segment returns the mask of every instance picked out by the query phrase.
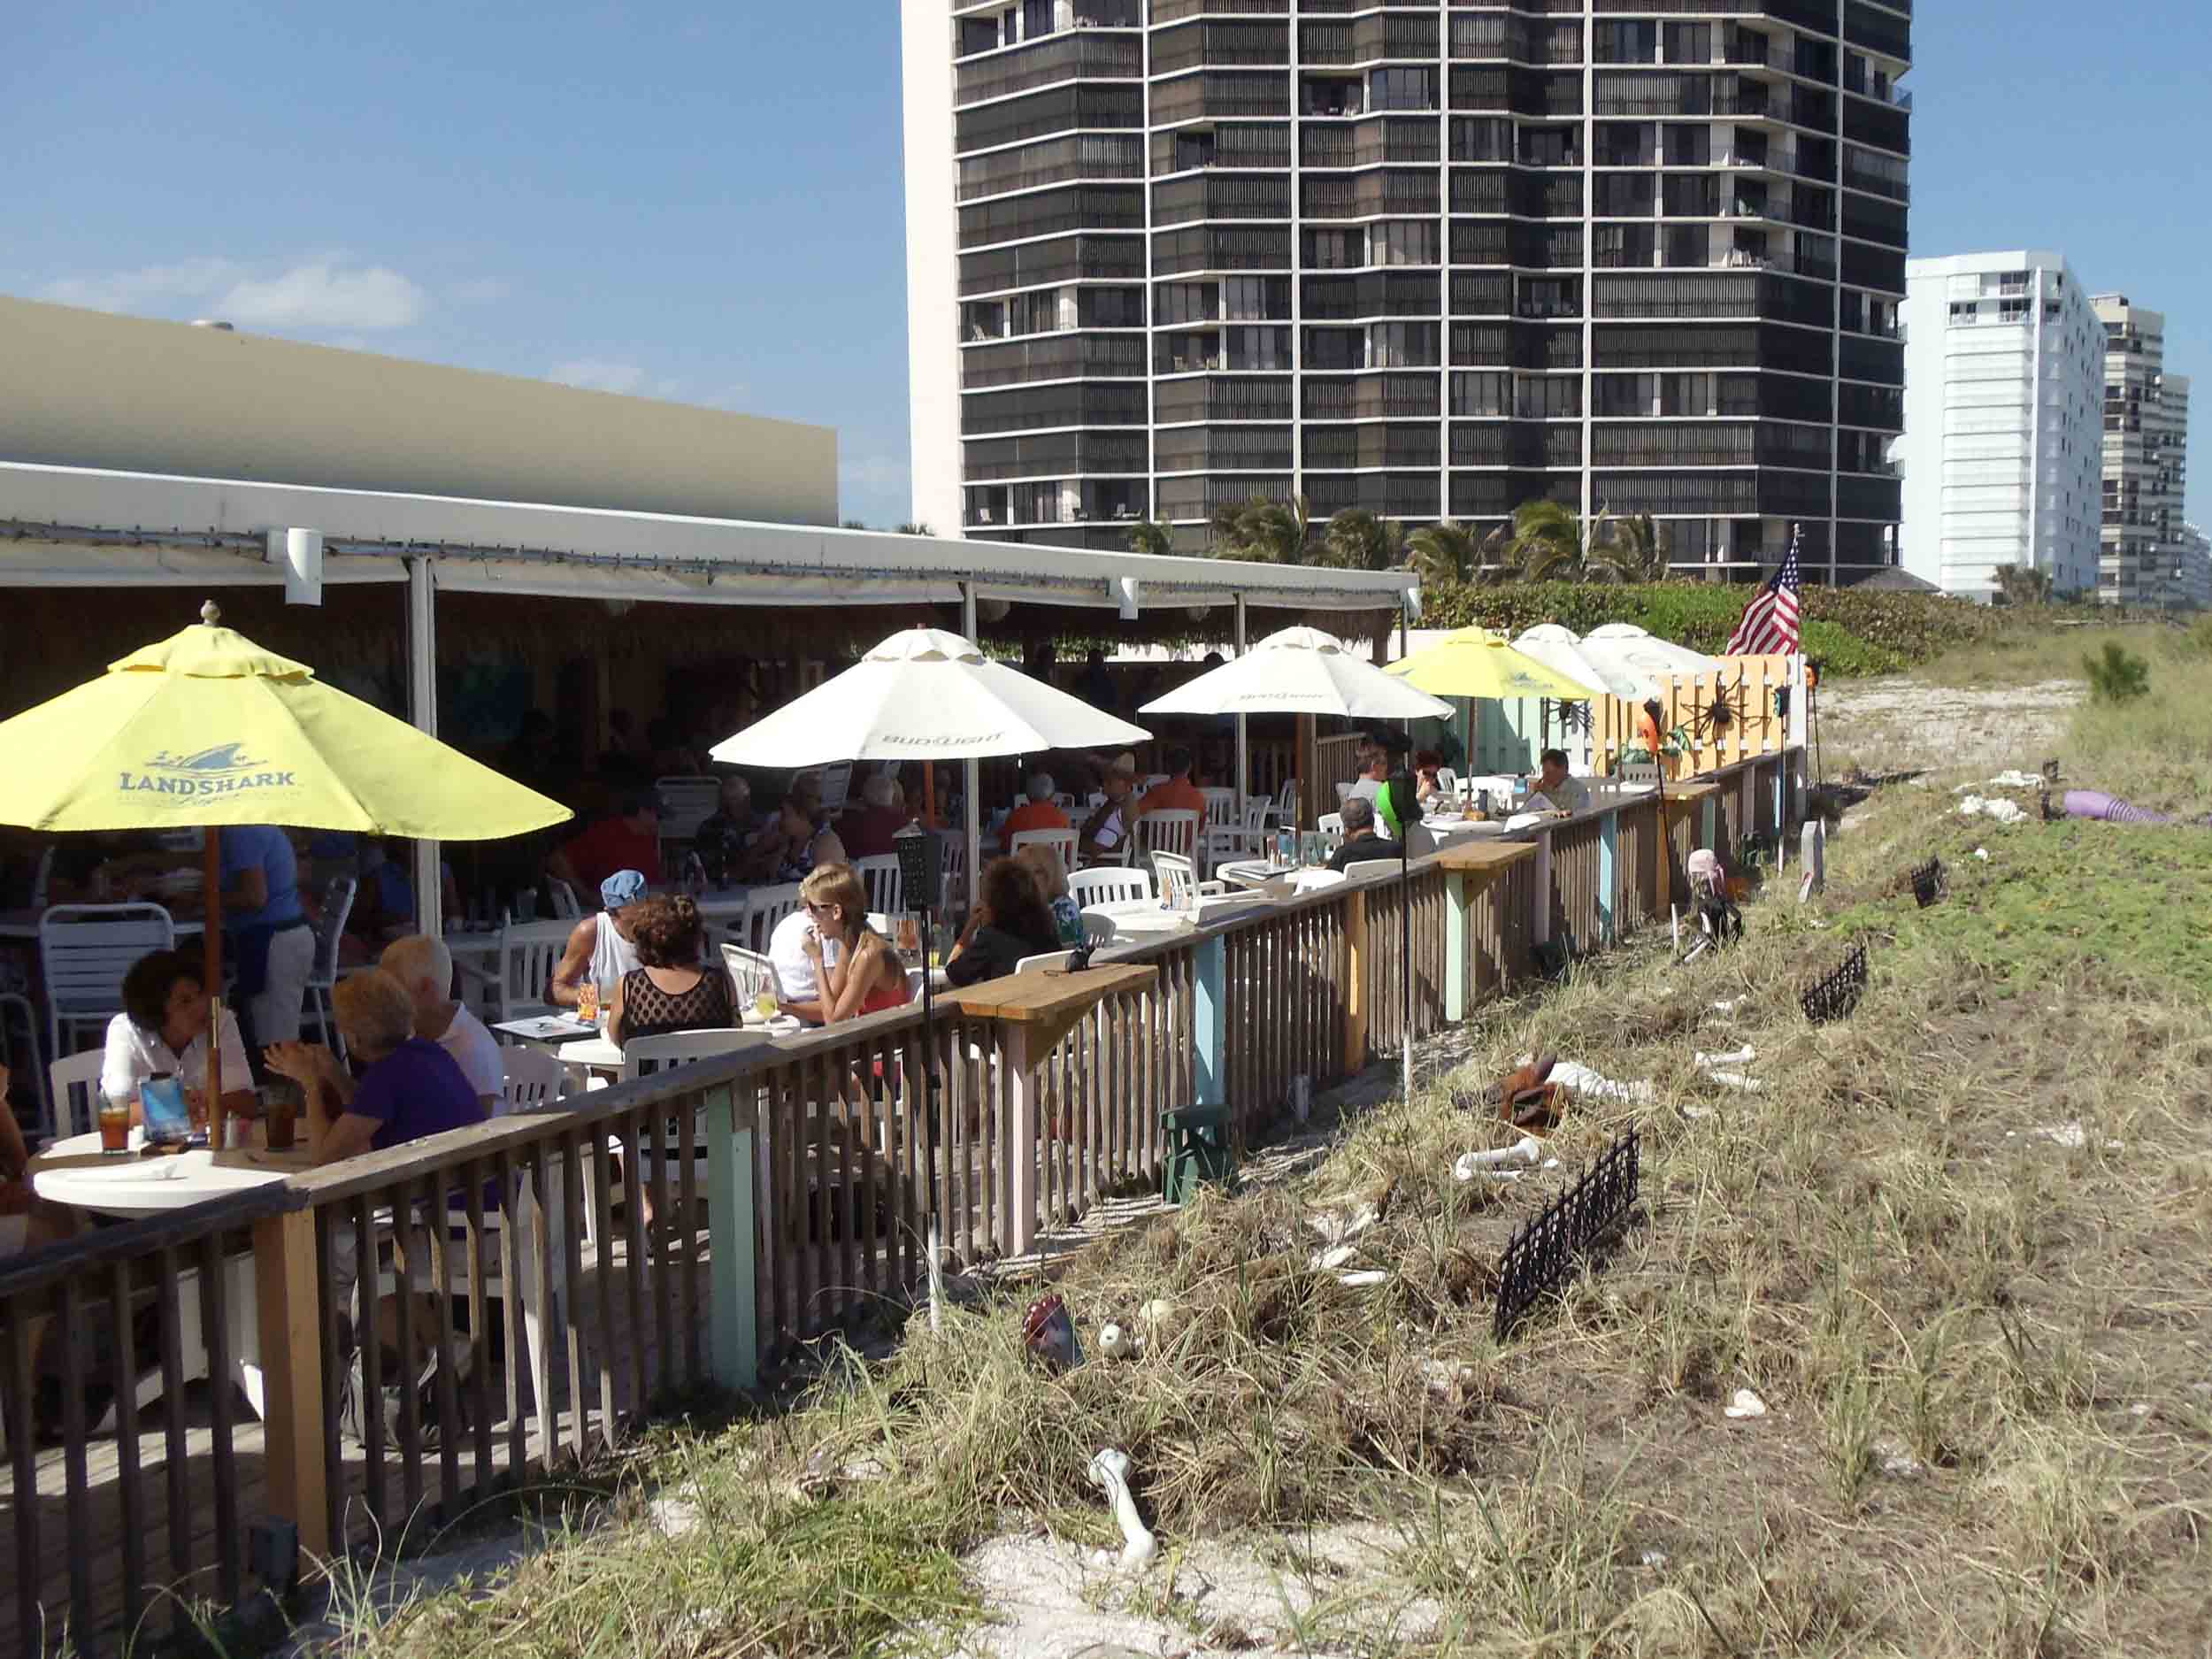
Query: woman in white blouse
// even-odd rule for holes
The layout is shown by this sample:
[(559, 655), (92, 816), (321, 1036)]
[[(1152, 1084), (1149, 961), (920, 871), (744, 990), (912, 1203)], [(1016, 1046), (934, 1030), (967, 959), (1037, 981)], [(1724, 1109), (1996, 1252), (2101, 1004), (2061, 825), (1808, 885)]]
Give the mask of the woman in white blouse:
[[(130, 1100), (133, 1122), (141, 1121), (138, 1087), (147, 1078), (164, 1071), (178, 1075), (196, 1119), (204, 1117), (211, 1002), (204, 987), (202, 965), (183, 952), (166, 950), (148, 954), (127, 971), (121, 987), (125, 1012), (112, 1018), (107, 1033), (101, 1084), (106, 1096)], [(252, 1116), (256, 1106), (252, 1077), (234, 1014), (225, 1010), (221, 1036), (221, 1077), (225, 1110), (234, 1116)]]

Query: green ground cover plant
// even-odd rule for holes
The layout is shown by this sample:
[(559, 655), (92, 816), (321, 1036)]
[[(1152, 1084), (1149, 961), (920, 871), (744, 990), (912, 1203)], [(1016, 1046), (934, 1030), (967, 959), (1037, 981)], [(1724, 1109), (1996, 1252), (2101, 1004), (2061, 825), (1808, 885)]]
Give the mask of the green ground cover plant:
[[(871, 1361), (829, 1344), (811, 1376), (758, 1418), (661, 1432), (619, 1471), (616, 1492), (506, 1578), (359, 1617), (347, 1640), (366, 1659), (448, 1659), (477, 1653), (755, 1655), (987, 1652), (995, 1625), (962, 1561), (985, 1539), (1037, 1534), (1108, 1548), (1119, 1540), (1083, 1469), (1099, 1446), (1125, 1448), (1164, 1559), (1139, 1585), (1097, 1581), (1098, 1604), (1155, 1614), (1182, 1648), (1488, 1659), (2045, 1659), (2212, 1652), (2212, 833), (1962, 818), (1943, 777), (1878, 789), (1830, 846), (1828, 893), (1801, 907), (1786, 879), (1751, 902), (1744, 943), (1678, 967), (1663, 928), (1579, 966), (1567, 985), (1494, 1003), (1428, 1051), (1417, 1095), (1347, 1109), (1262, 1179), (1102, 1236), (1056, 1278), (1085, 1336), (1161, 1297), (1174, 1304), (1138, 1359), (1045, 1377), (1023, 1358), (1017, 1327), (1034, 1283), (994, 1285), (933, 1336), (914, 1318)], [(1645, 1137), (1643, 1207), (1620, 1240), (1502, 1347), (1490, 1337), (1490, 1271), (1510, 1230), (1631, 1124)], [(2212, 763), (2211, 660), (2161, 642), (2146, 699), (2080, 711), (2061, 749), (2069, 777), (2102, 786), (2164, 778), (2161, 805), (2202, 797)], [(1647, 1101), (1581, 1100), (1545, 1146), (1561, 1164), (1514, 1183), (1456, 1181), (1452, 1159), (1515, 1134), (1455, 1099), (1543, 1050), (1653, 1087)], [(1373, 1541), (1324, 1599), (1261, 1630), (1212, 1623), (1183, 1554), (1205, 1539), (1275, 1563), (1311, 1562), (1315, 1529), (1350, 1525)], [(1807, 1025), (1796, 990), (1855, 941), (1870, 949), (1869, 993), (1849, 1020)], [(1356, 1253), (1389, 1280), (1354, 1291), (1313, 1264), (1314, 1217), (1373, 1207)], [(1922, 910), (1900, 878), (1932, 854), (1950, 871), (1949, 896)], [(1724, 1087), (1693, 1056), (1746, 1047), (1756, 1092)], [(654, 1525), (654, 1503), (687, 1505), (696, 1525)], [(1754, 1390), (1765, 1416), (1726, 1417), (1735, 1390)]]

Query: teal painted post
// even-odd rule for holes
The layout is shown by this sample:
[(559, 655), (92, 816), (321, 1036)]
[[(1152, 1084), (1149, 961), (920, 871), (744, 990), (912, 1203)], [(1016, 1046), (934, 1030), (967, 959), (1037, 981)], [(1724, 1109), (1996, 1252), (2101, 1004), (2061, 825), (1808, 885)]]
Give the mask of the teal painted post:
[(705, 1114), (708, 1134), (708, 1192), (711, 1247), (710, 1302), (710, 1375), (720, 1387), (740, 1391), (753, 1389), (758, 1379), (755, 1230), (755, 1171), (757, 1131), (735, 1125), (734, 1091), (724, 1089), (711, 1098)]
[(1701, 837), (1699, 847), (1703, 849), (1717, 849), (1718, 817), (1717, 795), (1709, 795), (1702, 803), (1701, 816)]
[(1618, 815), (1617, 810), (1609, 810), (1600, 817), (1598, 900), (1600, 940), (1608, 946), (1617, 940), (1616, 906)]
[(1216, 935), (1200, 941), (1194, 953), (1194, 1034), (1198, 1105), (1223, 1105), (1226, 1099), (1225, 1045), (1227, 1032), (1227, 1010), (1225, 1005), (1225, 944), (1223, 936)]

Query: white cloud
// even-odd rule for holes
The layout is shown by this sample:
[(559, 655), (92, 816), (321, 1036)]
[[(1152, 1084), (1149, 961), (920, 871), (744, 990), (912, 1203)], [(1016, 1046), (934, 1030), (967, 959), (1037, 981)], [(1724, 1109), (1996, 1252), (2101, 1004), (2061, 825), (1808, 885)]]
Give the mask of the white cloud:
[(418, 321), (427, 309), (427, 295), (411, 280), (385, 265), (349, 269), (326, 260), (297, 265), (271, 279), (238, 281), (217, 303), (226, 319), (246, 325), (307, 329), (388, 330), (406, 327)]
[(651, 380), (643, 367), (634, 363), (603, 358), (584, 357), (559, 362), (547, 372), (546, 379), (579, 388), (629, 396), (667, 396), (673, 392), (675, 381)]
[(211, 257), (142, 267), (138, 270), (58, 280), (41, 290), (39, 296), (57, 303), (109, 311), (133, 311), (159, 307), (176, 301), (204, 299), (238, 280), (245, 269), (232, 260)]
[(42, 289), (42, 296), (65, 303), (123, 312), (167, 311), (185, 304), (240, 325), (303, 331), (381, 331), (406, 327), (419, 320), (429, 308), (428, 296), (417, 283), (387, 265), (354, 265), (339, 257), (315, 258), (281, 270), (251, 267), (228, 258), (204, 257), (123, 272), (62, 279)]

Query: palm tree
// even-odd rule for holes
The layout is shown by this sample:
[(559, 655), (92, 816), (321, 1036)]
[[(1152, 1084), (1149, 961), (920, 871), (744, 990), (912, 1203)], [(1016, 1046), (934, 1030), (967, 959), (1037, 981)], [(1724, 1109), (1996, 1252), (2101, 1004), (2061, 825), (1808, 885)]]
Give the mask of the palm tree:
[(1506, 552), (1509, 560), (1520, 565), (1528, 581), (1585, 580), (1592, 547), (1602, 536), (1607, 520), (1602, 511), (1587, 523), (1571, 508), (1552, 500), (1536, 500), (1525, 503), (1515, 511)]
[(1324, 536), (1327, 564), (1341, 568), (1378, 572), (1396, 568), (1402, 562), (1404, 531), (1402, 522), (1380, 518), (1363, 508), (1340, 510), (1328, 522)]
[(1127, 534), (1127, 546), (1130, 552), (1142, 555), (1161, 556), (1171, 552), (1172, 540), (1170, 526), (1164, 522), (1141, 518), (1130, 526)]
[(1307, 500), (1300, 495), (1285, 503), (1257, 496), (1217, 510), (1212, 519), (1216, 555), (1288, 565), (1304, 565), (1314, 538)]
[(1627, 584), (1664, 581), (1671, 576), (1670, 548), (1665, 536), (1648, 512), (1601, 520), (1603, 532), (1597, 544), (1586, 549), (1584, 563), (1589, 578)]
[(934, 533), (931, 526), (925, 522), (904, 522), (897, 526), (894, 533), (905, 535), (933, 536)]
[(1454, 584), (1488, 585), (1510, 579), (1515, 568), (1506, 562), (1508, 526), (1499, 526), (1484, 535), (1474, 526), (1448, 519), (1414, 532), (1406, 539), (1409, 554), (1405, 567), (1417, 575), (1425, 587)]

